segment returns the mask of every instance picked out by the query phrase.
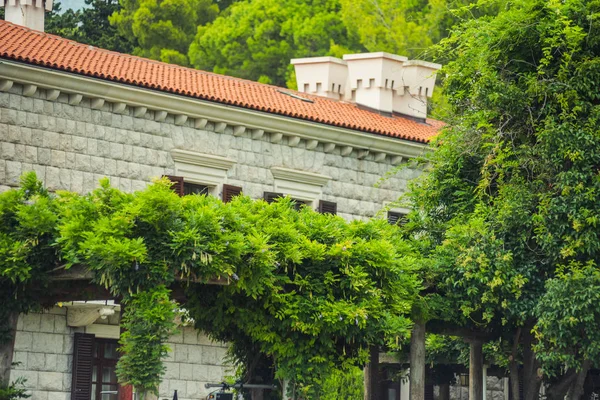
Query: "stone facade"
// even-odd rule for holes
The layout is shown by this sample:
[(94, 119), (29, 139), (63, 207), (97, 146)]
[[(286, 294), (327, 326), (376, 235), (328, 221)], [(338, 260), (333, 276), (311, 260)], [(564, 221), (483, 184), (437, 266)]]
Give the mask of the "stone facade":
[(274, 166), (322, 174), (332, 178), (323, 186), (322, 199), (337, 202), (339, 215), (349, 219), (373, 217), (387, 202), (395, 201), (405, 188), (408, 181), (418, 175), (419, 171), (406, 168), (375, 187), (393, 167), (390, 157), (375, 162), (375, 156), (355, 151), (342, 157), (342, 149), (339, 145), (327, 154), (322, 143), (310, 150), (306, 140), (295, 141), (284, 136), (279, 143), (274, 143), (269, 133), (253, 140), (251, 131), (247, 131), (240, 136), (234, 136), (233, 127), (227, 126), (222, 133), (215, 133), (215, 123), (209, 122), (201, 129), (195, 129), (193, 120), (189, 119), (182, 124), (176, 124), (176, 116), (168, 114), (163, 122), (156, 121), (155, 111), (147, 111), (135, 117), (136, 109), (128, 106), (117, 114), (112, 103), (104, 102), (98, 110), (91, 99), (85, 97), (76, 105), (70, 105), (70, 95), (62, 93), (56, 100), (46, 100), (47, 90), (39, 89), (30, 97), (22, 95), (23, 86), (16, 82), (8, 92), (0, 92), (0, 186), (5, 188), (16, 186), (22, 173), (33, 169), (51, 190), (67, 190), (84, 193), (95, 188), (99, 179), (105, 176), (109, 177), (113, 185), (125, 191), (142, 190), (153, 177), (175, 174), (175, 165), (170, 153), (173, 148), (226, 157), (235, 161), (226, 178), (228, 184), (241, 186), (246, 194), (253, 198), (262, 198), (265, 191), (274, 191), (274, 180), (270, 170)]
[(13, 361), (18, 364), (12, 370), (11, 379), (22, 377), (26, 379), (25, 386), (32, 394), (31, 400), (70, 400), (72, 359), (73, 349), (73, 337), (74, 329), (66, 326), (66, 309), (54, 308), (44, 313), (31, 313), (27, 315), (21, 315), (18, 322)]
[[(485, 384), (486, 391), (485, 396), (485, 400), (508, 400), (508, 392), (505, 391), (505, 385), (509, 378), (500, 378), (492, 376), (487, 376)], [(450, 387), (450, 400), (469, 400), (469, 388), (458, 384)], [(438, 399), (439, 393), (438, 387), (437, 389), (436, 387), (434, 399)]]
[[(31, 400), (70, 400), (71, 394), (74, 332), (85, 332), (85, 328), (72, 328), (67, 326), (67, 308), (55, 307), (45, 312), (21, 315), (18, 322), (14, 356), (15, 366), (10, 376), (13, 380), (21, 377), (26, 379), (25, 386), (31, 394)], [(209, 392), (203, 385), (208, 382), (221, 382), (226, 375), (233, 375), (233, 371), (225, 363), (226, 344), (214, 342), (191, 327), (179, 327), (175, 335), (170, 338), (168, 344), (171, 350), (165, 361), (166, 372), (159, 388), (159, 398), (172, 399), (174, 390), (178, 391), (179, 400), (206, 398)], [(118, 315), (110, 319), (111, 324), (118, 324)], [(117, 333), (119, 327), (113, 325)], [(100, 320), (96, 324), (103, 324)]]

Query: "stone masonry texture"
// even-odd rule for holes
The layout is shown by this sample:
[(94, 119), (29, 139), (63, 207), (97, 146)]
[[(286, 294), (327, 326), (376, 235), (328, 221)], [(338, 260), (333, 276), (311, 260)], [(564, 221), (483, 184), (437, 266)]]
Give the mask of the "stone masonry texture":
[(33, 97), (22, 96), (22, 85), (16, 84), (7, 92), (0, 92), (0, 189), (18, 186), (20, 174), (34, 170), (51, 191), (60, 189), (83, 193), (93, 190), (103, 176), (110, 178), (112, 185), (122, 190), (131, 191), (143, 189), (152, 178), (175, 173), (175, 164), (169, 152), (173, 149), (181, 149), (234, 159), (236, 163), (228, 172), (227, 184), (242, 186), (245, 194), (255, 198), (263, 198), (263, 191), (274, 191), (274, 181), (270, 167), (283, 167), (331, 176), (331, 180), (324, 186), (322, 199), (338, 203), (338, 214), (348, 219), (373, 217), (387, 202), (395, 201), (406, 187), (408, 181), (418, 175), (419, 171), (407, 168), (381, 182), (381, 178), (393, 168), (388, 158), (382, 162), (375, 162), (372, 154), (359, 161), (355, 151), (349, 156), (341, 156), (339, 147), (330, 153), (324, 153), (322, 144), (309, 151), (303, 139), (296, 147), (289, 147), (286, 137), (281, 143), (272, 143), (267, 133), (260, 139), (252, 139), (249, 131), (238, 137), (234, 136), (230, 126), (222, 133), (214, 133), (214, 124), (208, 123), (204, 129), (194, 129), (192, 119), (181, 126), (175, 125), (173, 115), (169, 114), (164, 122), (155, 122), (153, 110), (140, 117), (133, 117), (133, 110), (128, 106), (123, 114), (111, 113), (111, 103), (106, 102), (101, 109), (92, 109), (90, 100), (85, 98), (76, 106), (69, 105), (67, 95), (62, 93), (56, 101), (45, 100), (46, 90), (38, 90)]
[[(21, 314), (18, 322), (14, 356), (15, 365), (11, 374), (11, 379), (25, 378), (25, 385), (32, 400), (69, 400), (71, 396), (71, 387), (73, 347), (73, 334), (85, 328), (71, 328), (67, 326), (67, 309), (55, 307), (42, 313)], [(170, 351), (165, 361), (166, 372), (159, 388), (159, 399), (172, 399), (175, 389), (180, 400), (203, 399), (211, 392), (204, 387), (205, 383), (221, 382), (226, 376), (233, 375), (233, 370), (225, 362), (227, 344), (214, 342), (191, 327), (179, 327), (175, 334), (168, 341)], [(119, 317), (115, 317), (112, 321), (117, 322)]]

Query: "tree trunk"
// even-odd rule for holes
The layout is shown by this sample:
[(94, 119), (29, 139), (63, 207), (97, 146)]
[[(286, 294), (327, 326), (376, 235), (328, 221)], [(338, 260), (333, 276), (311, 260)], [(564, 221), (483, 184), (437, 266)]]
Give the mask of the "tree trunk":
[(415, 321), (411, 334), (410, 351), (410, 400), (425, 400), (425, 331), (426, 333), (425, 322), (421, 321)]
[(582, 368), (577, 374), (577, 376), (570, 388), (567, 397), (568, 400), (579, 400), (583, 394), (583, 386), (588, 372), (591, 366), (591, 363), (588, 359), (583, 362)]
[(364, 400), (381, 400), (381, 392), (379, 374), (379, 346), (371, 346), (370, 351), (370, 356), (369, 363), (365, 366), (364, 373), (364, 379), (365, 387)]
[(542, 377), (538, 372), (540, 365), (532, 348), (534, 340), (531, 330), (532, 330), (535, 322), (529, 321), (524, 326), (522, 333), (523, 353), (523, 385), (524, 391), (522, 400), (538, 400)]
[(11, 367), (13, 360), (14, 348), (16, 335), (16, 331), (19, 314), (18, 312), (8, 312), (6, 322), (10, 339), (6, 342), (0, 344), (0, 385), (10, 385), (10, 380)]
[(254, 400), (263, 400), (264, 398), (264, 390), (262, 389), (251, 389), (251, 399)]
[(571, 387), (577, 376), (575, 369), (570, 369), (562, 376), (560, 380), (549, 386), (546, 391), (546, 396), (548, 400), (564, 400), (570, 387)]
[(520, 397), (519, 383), (520, 379), (519, 374), (518, 351), (518, 346), (520, 339), (521, 331), (521, 327), (518, 327), (513, 340), (513, 344), (511, 353), (509, 365), (510, 377), (510, 389), (512, 396), (512, 400), (521, 400)]
[(439, 395), (438, 400), (450, 400), (450, 387), (449, 383), (444, 383), (439, 385)]
[(482, 342), (477, 340), (472, 340), (470, 343), (470, 352), (469, 375), (469, 400), (483, 400), (483, 363)]

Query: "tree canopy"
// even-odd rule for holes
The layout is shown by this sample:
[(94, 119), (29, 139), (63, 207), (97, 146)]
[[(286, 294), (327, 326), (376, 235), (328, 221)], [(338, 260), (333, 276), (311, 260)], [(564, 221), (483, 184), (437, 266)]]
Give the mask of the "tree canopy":
[[(171, 331), (176, 308), (183, 308), (197, 327), (216, 339), (232, 342), (232, 355), (243, 364), (260, 355), (275, 367), (275, 378), (290, 380), (297, 390), (310, 394), (319, 392), (321, 383), (335, 370), (364, 364), (370, 345), (395, 347), (409, 334), (412, 302), (420, 289), (411, 248), (401, 240), (398, 229), (382, 220), (348, 223), (339, 217), (317, 213), (307, 208), (298, 212), (289, 198), (270, 204), (240, 196), (226, 205), (214, 197), (200, 195), (180, 197), (173, 192), (167, 179), (158, 181), (143, 191), (130, 194), (111, 188), (105, 179), (95, 192), (83, 195), (66, 192), (48, 193), (32, 174), (24, 176), (22, 187), (0, 194), (0, 285), (7, 310), (27, 311), (52, 304), (65, 293), (50, 283), (57, 272), (74, 268), (84, 268), (94, 273), (93, 282), (108, 289), (112, 295), (126, 305), (123, 322), (126, 332), (121, 338), (123, 355), (118, 364), (119, 380), (146, 390), (156, 390), (163, 370), (161, 360), (167, 353), (165, 342)], [(218, 276), (231, 280), (228, 286), (212, 286), (201, 283)]]
[[(569, 389), (573, 399), (581, 388), (574, 386), (578, 372), (584, 375), (597, 358), (597, 342), (587, 332), (598, 330), (598, 319), (589, 307), (594, 301), (598, 273), (599, 247), (597, 223), (600, 211), (598, 198), (600, 143), (596, 122), (600, 111), (596, 86), (600, 76), (600, 26), (598, 21), (600, 2), (575, 0), (555, 1), (529, 0), (509, 3), (495, 16), (470, 20), (455, 28), (453, 34), (436, 48), (439, 56), (451, 61), (445, 66), (444, 91), (448, 97), (447, 128), (434, 143), (436, 149), (430, 161), (431, 169), (413, 187), (410, 199), (415, 207), (407, 227), (420, 244), (429, 273), (429, 283), (446, 305), (436, 318), (452, 318), (475, 330), (486, 332), (514, 344), (510, 355), (513, 363), (523, 360), (525, 399), (535, 399), (542, 381), (553, 385), (547, 392), (553, 398), (562, 398)], [(518, 383), (518, 371), (514, 369), (511, 378)]]

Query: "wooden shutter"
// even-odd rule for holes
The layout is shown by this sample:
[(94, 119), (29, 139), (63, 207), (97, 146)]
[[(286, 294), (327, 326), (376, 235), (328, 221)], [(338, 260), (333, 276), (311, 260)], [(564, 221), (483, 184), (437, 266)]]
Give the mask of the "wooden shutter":
[(225, 203), (230, 202), (233, 198), (234, 197), (239, 195), (243, 192), (241, 187), (225, 184), (223, 186), (222, 197), (222, 201)]
[(94, 342), (95, 336), (92, 334), (74, 333), (74, 340), (73, 362), (72, 371), (72, 377), (71, 400), (91, 400), (93, 358)]
[(328, 201), (320, 200), (319, 202), (318, 211), (319, 213), (328, 214), (333, 214), (333, 215), (337, 214), (337, 203)]
[(387, 214), (388, 219), (388, 223), (392, 224), (393, 225), (399, 224), (403, 224), (405, 216), (405, 214), (397, 212), (388, 211), (388, 216)]
[(173, 176), (165, 175), (164, 177), (168, 178), (172, 183), (171, 189), (176, 192), (179, 196), (183, 196), (184, 194), (184, 178), (180, 176)]
[(278, 198), (283, 197), (283, 194), (281, 193), (269, 192), (264, 192), (264, 200), (268, 202), (266, 203), (271, 203), (277, 199)]

